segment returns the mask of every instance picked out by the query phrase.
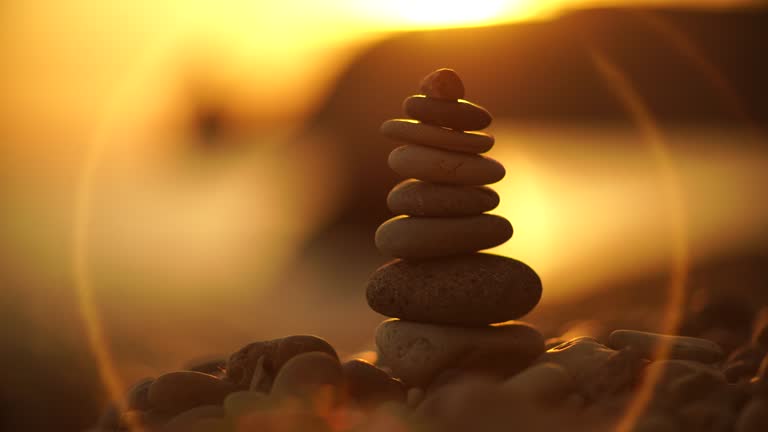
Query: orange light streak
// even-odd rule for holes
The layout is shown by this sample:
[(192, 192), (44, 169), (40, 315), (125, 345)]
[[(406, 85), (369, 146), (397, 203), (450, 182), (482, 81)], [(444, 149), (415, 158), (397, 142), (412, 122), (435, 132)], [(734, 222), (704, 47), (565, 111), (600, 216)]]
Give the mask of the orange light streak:
[[(662, 193), (663, 201), (666, 205), (670, 231), (670, 246), (672, 250), (672, 258), (668, 291), (669, 295), (663, 314), (660, 333), (674, 334), (679, 327), (686, 294), (686, 287), (690, 257), (689, 253), (685, 206), (680, 182), (675, 169), (675, 165), (657, 123), (627, 77), (616, 65), (595, 49), (590, 49), (591, 58), (597, 70), (620, 100), (643, 136), (655, 160), (663, 186)], [(654, 369), (645, 379), (616, 428), (616, 432), (630, 432), (640, 416), (645, 410), (653, 395), (657, 383), (660, 378), (660, 369)], [(655, 347), (654, 359), (668, 358), (671, 346), (667, 340)]]

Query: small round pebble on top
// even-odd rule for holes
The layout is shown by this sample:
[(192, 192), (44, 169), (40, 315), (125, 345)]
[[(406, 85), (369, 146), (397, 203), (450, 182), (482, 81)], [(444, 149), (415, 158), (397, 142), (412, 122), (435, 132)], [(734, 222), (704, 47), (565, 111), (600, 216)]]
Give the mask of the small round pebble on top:
[(450, 100), (455, 100), (464, 98), (465, 90), (462, 80), (454, 70), (447, 68), (441, 68), (429, 74), (421, 81), (419, 89), (425, 96), (437, 99)]

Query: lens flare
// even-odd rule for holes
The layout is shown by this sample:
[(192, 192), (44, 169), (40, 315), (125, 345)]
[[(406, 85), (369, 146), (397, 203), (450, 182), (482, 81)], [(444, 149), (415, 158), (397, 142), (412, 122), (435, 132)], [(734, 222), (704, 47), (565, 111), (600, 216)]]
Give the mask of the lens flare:
[[(119, 372), (105, 331), (104, 324), (95, 296), (95, 285), (93, 279), (91, 265), (91, 244), (92, 206), (96, 194), (94, 178), (102, 161), (104, 153), (110, 143), (109, 139), (121, 117), (128, 110), (135, 107), (126, 102), (135, 92), (147, 70), (160, 55), (170, 50), (179, 34), (176, 27), (170, 27), (144, 54), (142, 58), (123, 76), (95, 125), (88, 143), (77, 182), (73, 212), (73, 238), (72, 265), (73, 281), (76, 294), (78, 311), (81, 318), (88, 346), (96, 361), (99, 376), (110, 400), (122, 414), (126, 411), (125, 387)], [(140, 418), (128, 416), (123, 418), (131, 432), (143, 432), (144, 428)]]
[[(675, 334), (679, 326), (685, 299), (687, 276), (689, 265), (689, 255), (685, 205), (680, 181), (666, 143), (657, 123), (625, 74), (617, 66), (596, 49), (590, 49), (591, 58), (598, 72), (623, 105), (644, 138), (656, 162), (656, 166), (664, 187), (661, 191), (661, 197), (666, 208), (670, 234), (669, 238), (672, 255), (669, 278), (668, 298), (663, 315), (660, 332), (667, 334)], [(631, 431), (653, 396), (656, 384), (660, 378), (661, 369), (657, 369), (646, 378), (616, 428), (616, 432), (626, 432)], [(656, 347), (655, 358), (663, 359), (668, 357), (671, 346), (669, 341), (665, 341)]]

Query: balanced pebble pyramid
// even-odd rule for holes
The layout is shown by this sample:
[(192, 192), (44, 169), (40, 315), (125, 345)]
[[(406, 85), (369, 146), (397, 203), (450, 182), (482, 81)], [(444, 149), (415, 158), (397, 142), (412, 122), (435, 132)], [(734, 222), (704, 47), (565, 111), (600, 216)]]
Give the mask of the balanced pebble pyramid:
[(407, 97), (403, 105), (405, 113), (413, 119), (395, 119), (384, 122), (379, 130), (387, 137), (408, 143), (391, 151), (387, 162), (394, 171), (408, 179), (395, 186), (386, 198), (389, 209), (399, 215), (383, 223), (376, 232), (375, 241), (378, 250), (397, 259), (377, 269), (368, 282), (367, 299), (372, 310), (393, 318), (383, 322), (376, 331), (379, 362), (409, 386), (426, 387), (443, 373), (472, 371), (499, 376), (509, 376), (526, 367), (545, 350), (541, 333), (529, 325), (514, 321), (531, 311), (540, 300), (542, 289), (539, 277), (528, 265), (514, 259), (478, 252), (502, 244), (511, 238), (513, 231), (510, 221), (498, 215), (486, 214), (499, 204), (499, 195), (486, 185), (500, 181), (505, 176), (505, 168), (498, 162), (482, 155), (494, 146), (494, 136), (479, 131), (490, 125), (492, 118), (487, 110), (464, 99), (464, 85), (452, 69), (439, 69), (423, 79), (420, 88), (421, 94)]

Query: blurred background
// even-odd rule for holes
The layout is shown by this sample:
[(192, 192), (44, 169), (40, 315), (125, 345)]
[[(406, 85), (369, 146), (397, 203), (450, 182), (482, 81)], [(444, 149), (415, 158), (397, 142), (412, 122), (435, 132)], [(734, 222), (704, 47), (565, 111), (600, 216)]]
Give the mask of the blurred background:
[(605, 327), (620, 325), (657, 329), (672, 275), (685, 273), (686, 308), (709, 311), (717, 325), (684, 321), (683, 333), (750, 325), (744, 318), (768, 296), (768, 138), (768, 64), (765, 60), (768, 20), (765, 2), (728, 0), (692, 1), (444, 0), (120, 1), (0, 1), (0, 412), (2, 431), (81, 430), (94, 423), (107, 398), (89, 341), (97, 324), (122, 383), (180, 368), (189, 360), (227, 355), (248, 342), (299, 333), (320, 334), (345, 355), (372, 348), (373, 329), (382, 318), (367, 308), (363, 291), (368, 274), (388, 259), (373, 248), (373, 232), (388, 217), (385, 195), (399, 180), (386, 166), (386, 156), (397, 144), (377, 135), (380, 122), (403, 115), (400, 105), (429, 71), (452, 67), (464, 78), (468, 99), (491, 110), (497, 146), (488, 154), (507, 166), (507, 178), (494, 186), (503, 199), (496, 212), (512, 220), (514, 239), (493, 251), (528, 262), (542, 276), (545, 293), (540, 307), (527, 318), (552, 337), (572, 320), (598, 318)]

